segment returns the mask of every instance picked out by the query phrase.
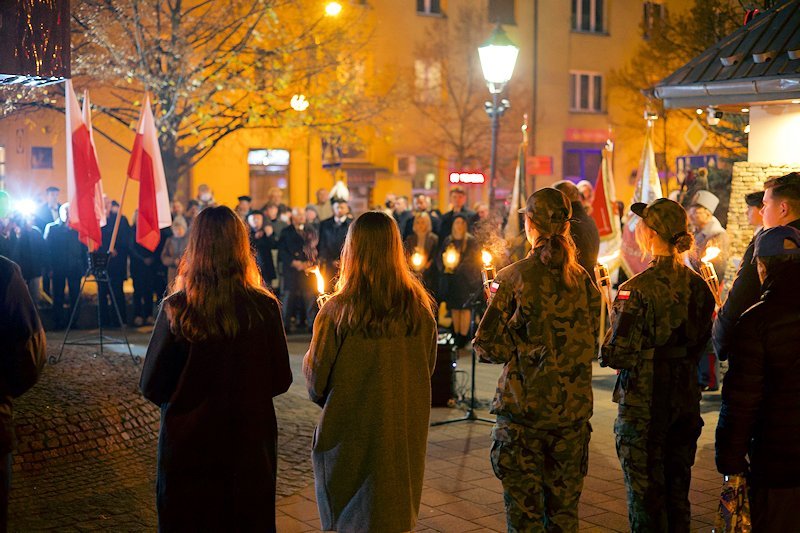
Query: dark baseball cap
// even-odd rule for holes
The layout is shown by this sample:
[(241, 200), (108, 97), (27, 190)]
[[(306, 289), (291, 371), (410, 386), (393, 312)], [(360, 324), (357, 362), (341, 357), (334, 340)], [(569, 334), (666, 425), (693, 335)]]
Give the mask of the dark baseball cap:
[[(787, 255), (800, 255), (800, 231), (790, 226), (776, 226), (762, 231), (756, 239), (755, 244), (754, 258), (760, 258)], [(786, 248), (786, 241), (793, 243), (795, 247)]]
[(687, 216), (683, 207), (675, 201), (665, 198), (659, 198), (649, 204), (641, 203), (634, 203), (631, 207), (631, 211), (642, 218), (647, 226), (658, 233), (661, 238), (673, 245), (679, 237), (687, 233)]
[(519, 213), (525, 214), (541, 227), (548, 228), (553, 224), (562, 224), (568, 221), (572, 215), (572, 210), (570, 200), (560, 191), (551, 187), (545, 187), (535, 192), (529, 196), (526, 203), (526, 207), (518, 210)]

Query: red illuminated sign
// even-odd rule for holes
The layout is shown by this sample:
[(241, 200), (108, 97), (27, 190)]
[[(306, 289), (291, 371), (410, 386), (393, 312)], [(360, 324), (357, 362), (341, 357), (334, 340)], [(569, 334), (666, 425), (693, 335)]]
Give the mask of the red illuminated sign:
[(449, 180), (451, 184), (484, 184), (486, 180), (484, 173), (474, 172), (451, 172), (449, 176)]

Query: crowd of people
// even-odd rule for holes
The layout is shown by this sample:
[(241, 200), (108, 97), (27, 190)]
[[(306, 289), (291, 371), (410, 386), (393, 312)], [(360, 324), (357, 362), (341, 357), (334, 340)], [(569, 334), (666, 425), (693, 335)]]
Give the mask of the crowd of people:
[[(754, 531), (796, 531), (800, 444), (800, 366), (796, 363), (800, 321), (794, 302), (800, 271), (800, 173), (774, 178), (746, 197), (751, 223), (759, 225), (722, 306), (696, 267), (712, 246), (720, 249), (722, 273), (729, 250), (726, 233), (714, 215), (719, 200), (704, 188), (688, 196), (631, 205), (639, 248), (652, 259), (647, 269), (621, 284), (609, 311), (609, 330), (600, 337), (600, 292), (588, 268), (597, 262), (596, 235), (580, 188), (566, 181), (535, 191), (520, 212), (528, 253), (501, 270), (487, 287), (480, 281), (480, 249), (501, 227), (481, 204), (468, 211), (462, 188), (450, 192), (451, 209), (443, 214), (431, 208), (428, 197), (416, 196), (412, 212), (405, 197), (390, 197), (382, 208), (352, 218), (345, 198), (326, 199), (327, 191), (318, 191), (318, 206), (288, 209), (277, 192), (260, 211), (243, 195), (235, 209), (216, 205), (207, 186), (186, 208), (174, 202), (174, 222), (159, 254), (146, 256), (132, 244), (110, 259), (136, 258), (147, 267), (159, 261), (170, 289), (157, 316), (140, 383), (144, 396), (162, 408), (158, 469), (157, 502), (161, 529), (274, 529), (278, 430), (272, 398), (286, 391), (292, 382), (285, 333), (288, 326), (313, 327), (313, 336), (302, 366), (310, 399), (322, 407), (311, 450), (320, 517), (325, 530), (406, 531), (414, 529), (420, 505), (431, 398), (430, 382), (437, 353), (439, 302), (448, 306), (457, 342), (469, 334), (475, 292), (488, 291), (472, 346), (482, 361), (503, 365), (491, 411), (496, 417), (489, 460), (502, 483), (508, 530), (578, 530), (578, 505), (587, 469), (591, 433), (593, 360), (618, 371), (613, 400), (619, 407), (613, 430), (626, 488), (630, 528), (634, 532), (689, 531), (691, 470), (703, 424), (700, 408), (704, 372), (699, 366), (710, 352), (729, 362), (716, 437), (716, 462), (720, 474), (748, 481)], [(1, 391), (0, 399), (17, 395), (34, 382), (43, 342), (35, 312), (11, 309), (20, 316), (20, 354), (30, 352), (20, 390)], [(32, 304), (34, 291), (23, 269), (0, 263), (0, 279), (11, 284)], [(319, 309), (313, 304), (309, 267), (321, 265), (331, 298)], [(157, 282), (140, 282), (149, 292), (139, 306), (152, 307)], [(47, 223), (48, 240), (57, 238), (65, 209), (60, 207), (61, 221)], [(0, 416), (10, 413), (10, 402), (0, 403)], [(330, 206), (330, 216), (320, 220), (321, 206)], [(109, 201), (109, 221), (120, 215)]]

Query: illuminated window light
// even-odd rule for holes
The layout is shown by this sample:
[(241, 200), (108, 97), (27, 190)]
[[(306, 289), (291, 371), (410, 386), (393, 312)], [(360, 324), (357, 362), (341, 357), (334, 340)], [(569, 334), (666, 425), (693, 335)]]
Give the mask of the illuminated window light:
[(794, 99), (790, 101), (792, 102), (790, 103), (795, 104), (800, 104), (800, 99)]

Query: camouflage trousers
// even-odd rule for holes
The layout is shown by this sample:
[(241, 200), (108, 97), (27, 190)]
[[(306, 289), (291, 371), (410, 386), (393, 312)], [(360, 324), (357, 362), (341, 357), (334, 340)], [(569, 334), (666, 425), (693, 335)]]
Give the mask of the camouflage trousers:
[(508, 533), (523, 532), (573, 532), (578, 530), (578, 504), (588, 466), (588, 447), (591, 434), (591, 426), (588, 421), (577, 426), (548, 431), (540, 430), (536, 431), (516, 425), (497, 425), (493, 431), (494, 442), (491, 451), (491, 460), (495, 475), (502, 481)]
[(627, 492), (629, 520), (632, 533), (690, 532), (691, 511), (688, 496), (691, 479), (691, 469), (694, 463), (697, 443), (703, 424), (699, 411), (666, 410), (621, 406), (615, 423), (616, 447), (623, 471)]

